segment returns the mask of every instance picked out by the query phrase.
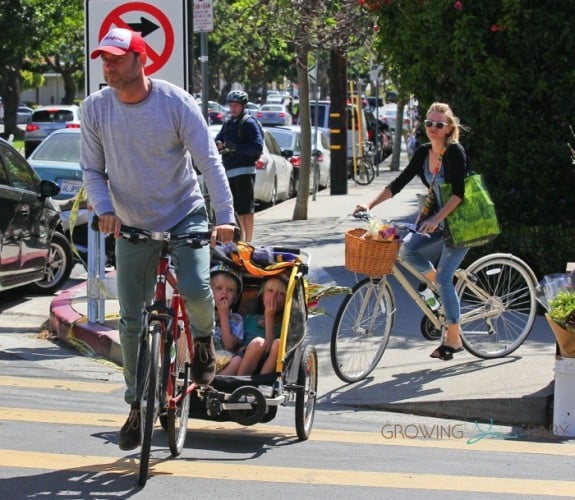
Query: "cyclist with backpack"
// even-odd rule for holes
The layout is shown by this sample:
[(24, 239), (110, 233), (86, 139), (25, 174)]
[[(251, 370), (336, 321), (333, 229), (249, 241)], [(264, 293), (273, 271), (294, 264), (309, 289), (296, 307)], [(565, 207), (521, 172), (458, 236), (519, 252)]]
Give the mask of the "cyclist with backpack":
[(263, 131), (258, 121), (247, 112), (248, 94), (241, 90), (231, 90), (226, 97), (230, 110), (231, 118), (223, 124), (222, 128), (215, 139), (218, 149), (222, 154), (222, 160), (225, 167), (233, 197), (235, 211), (238, 215), (242, 233), (242, 240), (251, 242), (253, 238), (255, 202), (254, 195), (254, 189), (256, 168), (255, 164), (262, 154), (264, 138)]

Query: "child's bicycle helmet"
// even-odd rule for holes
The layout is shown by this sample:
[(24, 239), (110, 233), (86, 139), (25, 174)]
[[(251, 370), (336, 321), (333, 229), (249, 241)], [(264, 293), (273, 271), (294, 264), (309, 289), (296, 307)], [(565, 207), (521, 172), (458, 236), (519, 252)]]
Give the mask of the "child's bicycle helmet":
[(243, 281), (240, 273), (234, 269), (228, 266), (223, 263), (219, 263), (211, 267), (210, 272), (210, 276), (213, 277), (218, 274), (223, 273), (227, 274), (233, 278), (234, 278), (237, 284), (238, 290), (237, 296), (239, 297), (241, 295), (243, 287)]

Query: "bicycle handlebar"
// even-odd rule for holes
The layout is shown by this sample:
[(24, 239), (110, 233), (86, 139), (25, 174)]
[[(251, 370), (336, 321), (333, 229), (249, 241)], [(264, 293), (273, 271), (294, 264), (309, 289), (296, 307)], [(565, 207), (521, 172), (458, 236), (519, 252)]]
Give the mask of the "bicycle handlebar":
[[(431, 235), (428, 233), (423, 233), (418, 230), (418, 226), (416, 224), (401, 222), (391, 222), (395, 227), (400, 230), (405, 230), (409, 232), (421, 235), (429, 238)], [(376, 217), (366, 211), (360, 211), (355, 213), (351, 214), (355, 219), (366, 221), (370, 221)]]
[[(149, 240), (164, 242), (184, 240), (194, 248), (200, 248), (209, 244), (211, 236), (211, 232), (198, 232), (182, 234), (173, 234), (168, 231), (158, 232), (148, 230), (125, 225), (121, 225), (120, 230), (120, 236), (123, 238), (133, 242)], [(92, 229), (99, 232), (98, 223), (98, 216), (94, 214), (92, 221)]]

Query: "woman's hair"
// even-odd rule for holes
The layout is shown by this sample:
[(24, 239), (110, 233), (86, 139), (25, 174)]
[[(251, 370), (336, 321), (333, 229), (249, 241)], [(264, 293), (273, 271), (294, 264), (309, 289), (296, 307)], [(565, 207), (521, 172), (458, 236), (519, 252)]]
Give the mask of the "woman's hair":
[(426, 118), (432, 112), (437, 112), (442, 113), (446, 116), (447, 122), (452, 128), (452, 130), (446, 137), (446, 143), (447, 145), (459, 142), (460, 132), (463, 128), (458, 117), (454, 115), (454, 114), (451, 108), (448, 104), (439, 102), (434, 102), (429, 108), (426, 114)]

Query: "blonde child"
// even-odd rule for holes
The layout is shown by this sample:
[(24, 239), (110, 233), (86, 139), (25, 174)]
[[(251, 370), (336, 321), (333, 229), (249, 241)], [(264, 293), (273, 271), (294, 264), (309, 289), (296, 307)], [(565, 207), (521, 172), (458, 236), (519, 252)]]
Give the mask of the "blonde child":
[(222, 373), (230, 362), (240, 346), (242, 345), (244, 333), (243, 326), (243, 319), (241, 315), (232, 311), (240, 296), (242, 289), (242, 281), (240, 273), (223, 264), (218, 264), (210, 269), (212, 293), (213, 291), (216, 316), (216, 326), (213, 338), (216, 351), (216, 373)]
[(230, 365), (237, 368), (237, 375), (250, 375), (258, 371), (261, 366), (259, 373), (264, 374), (273, 373), (276, 367), (279, 345), (279, 338), (281, 331), (281, 325), (286, 294), (287, 286), (285, 276), (267, 278), (261, 287), (259, 301), (264, 313), (246, 315), (244, 323), (244, 342), (245, 350), (242, 355), (235, 356)]

